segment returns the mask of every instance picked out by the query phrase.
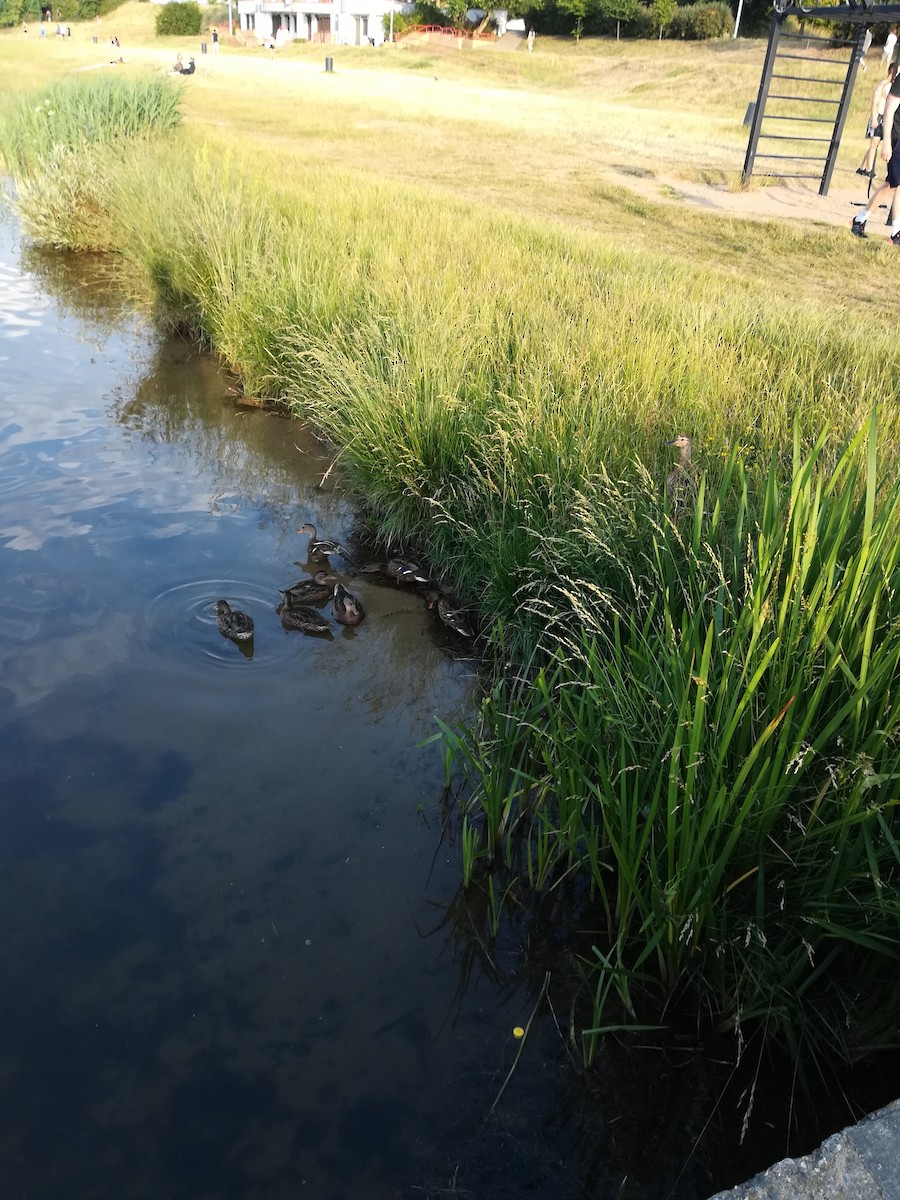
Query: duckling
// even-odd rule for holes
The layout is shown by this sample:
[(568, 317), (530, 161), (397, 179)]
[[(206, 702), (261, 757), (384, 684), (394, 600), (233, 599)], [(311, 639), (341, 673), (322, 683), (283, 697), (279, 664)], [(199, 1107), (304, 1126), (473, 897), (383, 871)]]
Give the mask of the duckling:
[(445, 625), (467, 639), (474, 637), (474, 633), (467, 622), (463, 608), (452, 606), (447, 597), (436, 591), (430, 591), (426, 597), (426, 606), (432, 610), (436, 608), (438, 615)]
[(247, 614), (239, 610), (232, 610), (228, 602), (224, 600), (218, 600), (216, 604), (217, 625), (222, 636), (237, 642), (245, 642), (253, 637), (254, 627), (253, 619)]
[(330, 623), (313, 608), (301, 605), (293, 606), (283, 604), (278, 606), (277, 612), (280, 616), (282, 625), (286, 630), (298, 630), (304, 633), (318, 635), (326, 634), (331, 635)]
[(309, 560), (328, 563), (328, 556), (334, 554), (342, 557), (352, 564), (352, 560), (343, 547), (335, 541), (330, 539), (319, 539), (315, 526), (310, 523), (306, 523), (296, 532), (309, 534), (309, 539), (307, 552)]
[(696, 488), (692, 470), (692, 439), (687, 435), (682, 433), (664, 445), (673, 446), (679, 450), (679, 459), (670, 472), (666, 481), (666, 492), (673, 510), (675, 514), (684, 509), (695, 496)]
[(284, 607), (288, 608), (298, 604), (316, 604), (323, 603), (333, 595), (333, 586), (337, 581), (336, 576), (329, 574), (323, 570), (318, 570), (312, 579), (299, 581), (287, 589), (279, 590), (282, 597)]
[(365, 611), (360, 601), (345, 589), (341, 584), (337, 583), (334, 588), (332, 607), (332, 611), (335, 618), (341, 624), (353, 626), (358, 625), (365, 618)]
[(391, 558), (386, 563), (376, 562), (365, 564), (359, 568), (359, 573), (372, 574), (382, 573), (392, 578), (399, 584), (412, 585), (426, 584), (431, 581), (419, 565), (413, 562), (395, 558)]

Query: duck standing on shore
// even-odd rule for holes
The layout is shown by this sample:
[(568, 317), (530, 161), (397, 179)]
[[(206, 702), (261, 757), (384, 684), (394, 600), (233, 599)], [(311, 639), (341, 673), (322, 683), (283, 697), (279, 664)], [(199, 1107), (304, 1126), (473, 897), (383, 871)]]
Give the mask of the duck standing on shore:
[(680, 515), (691, 503), (696, 495), (696, 486), (692, 465), (692, 439), (687, 435), (682, 433), (664, 444), (668, 446), (673, 446), (679, 450), (679, 458), (667, 477), (666, 484), (666, 492), (674, 515)]

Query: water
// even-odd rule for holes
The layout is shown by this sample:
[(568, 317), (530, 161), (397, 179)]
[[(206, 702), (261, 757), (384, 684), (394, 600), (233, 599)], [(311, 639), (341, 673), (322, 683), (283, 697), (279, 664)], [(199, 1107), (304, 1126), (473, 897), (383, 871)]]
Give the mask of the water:
[[(284, 632), (274, 611), (279, 589), (304, 576), (305, 539), (294, 532), (306, 520), (341, 540), (351, 535), (355, 509), (336, 489), (329, 458), (301, 425), (237, 404), (229, 377), (192, 346), (160, 336), (127, 309), (105, 263), (20, 253), (15, 229), (0, 227), (0, 907), (0, 1089), (5, 1117), (0, 1135), (0, 1192), (6, 1199), (177, 1198), (390, 1197), (427, 1179), (448, 1125), (484, 1111), (513, 1057), (511, 1027), (523, 1019), (521, 995), (494, 987), (457, 949), (453, 922), (441, 924), (458, 883), (458, 867), (440, 841), (442, 769), (436, 749), (419, 743), (435, 731), (433, 716), (468, 712), (474, 667), (453, 654), (420, 597), (364, 579), (351, 585), (367, 605), (367, 621), (328, 640)], [(252, 658), (217, 633), (213, 603), (224, 596), (257, 620)]]

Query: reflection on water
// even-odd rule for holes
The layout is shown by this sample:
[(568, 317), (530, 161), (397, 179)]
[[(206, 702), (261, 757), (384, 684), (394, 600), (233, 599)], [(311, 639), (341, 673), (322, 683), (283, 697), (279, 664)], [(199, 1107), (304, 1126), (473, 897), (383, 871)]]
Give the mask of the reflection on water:
[[(486, 1110), (498, 1071), (507, 1069), (521, 1001), (479, 976), (454, 1006), (460, 971), (447, 930), (426, 936), (457, 884), (456, 866), (439, 853), (441, 768), (433, 747), (422, 747), (437, 711), (449, 716), (469, 705), (472, 666), (443, 654), (420, 596), (353, 580), (369, 616), (358, 629), (335, 629), (331, 641), (284, 631), (276, 611), (280, 588), (297, 581), (304, 521), (346, 540), (355, 521), (351, 503), (321, 482), (329, 464), (307, 432), (275, 416), (241, 407), (218, 365), (178, 340), (161, 340), (129, 311), (105, 262), (18, 254), (12, 229), (0, 229), (0, 546), (0, 897), (3, 919), (0, 1174), (2, 1194), (40, 1200), (97, 1197), (267, 1198), (411, 1195), (447, 1148), (447, 1125)], [(251, 613), (256, 624), (252, 659), (217, 633), (214, 605), (220, 597)]]

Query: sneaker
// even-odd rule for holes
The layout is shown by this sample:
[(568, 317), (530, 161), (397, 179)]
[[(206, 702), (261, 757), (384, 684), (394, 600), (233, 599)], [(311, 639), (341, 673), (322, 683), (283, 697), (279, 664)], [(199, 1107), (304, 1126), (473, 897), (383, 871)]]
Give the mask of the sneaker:
[(866, 238), (867, 234), (865, 230), (866, 220), (859, 221), (858, 217), (854, 217), (851, 223), (851, 232), (855, 237)]
[(890, 239), (891, 243), (896, 246), (900, 246), (900, 231), (899, 231), (891, 235)]

